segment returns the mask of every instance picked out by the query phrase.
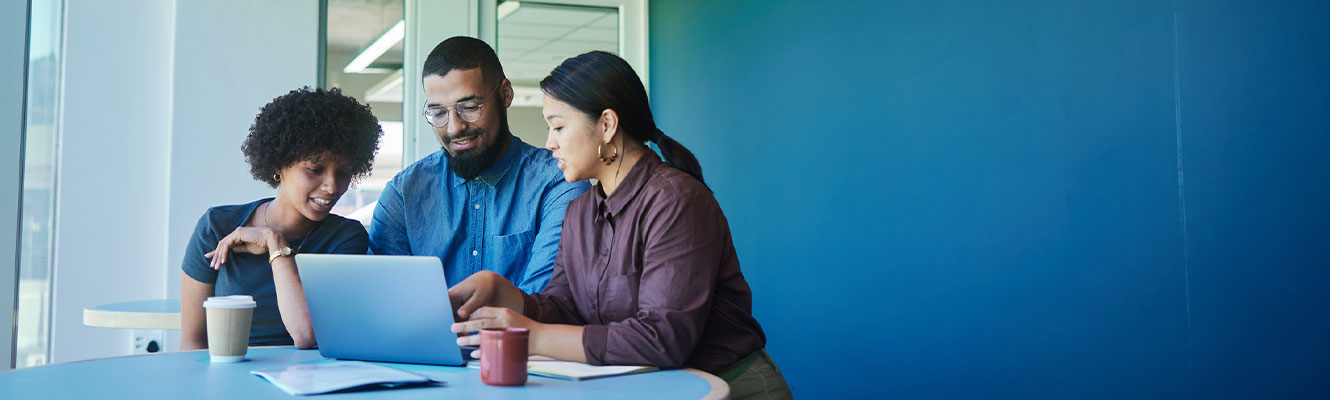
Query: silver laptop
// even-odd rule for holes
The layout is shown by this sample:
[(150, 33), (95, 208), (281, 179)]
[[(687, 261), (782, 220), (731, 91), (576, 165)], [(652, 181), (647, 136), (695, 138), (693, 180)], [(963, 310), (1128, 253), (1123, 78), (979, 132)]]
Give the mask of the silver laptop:
[(464, 366), (463, 352), (456, 343), (457, 337), (449, 328), (454, 321), (443, 268), (438, 257), (416, 256), (300, 254), (295, 256), (320, 354), (326, 358)]

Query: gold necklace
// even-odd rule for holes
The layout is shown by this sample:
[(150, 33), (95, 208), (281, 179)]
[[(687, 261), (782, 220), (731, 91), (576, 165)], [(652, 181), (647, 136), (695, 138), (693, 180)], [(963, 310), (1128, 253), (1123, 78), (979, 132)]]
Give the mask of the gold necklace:
[[(273, 229), (269, 223), (268, 217), (271, 211), (271, 204), (276, 201), (274, 200), (264, 204), (264, 221), (265, 227), (269, 229)], [(309, 240), (308, 236), (318, 225), (317, 221), (315, 226), (310, 228), (310, 231), (306, 232), (299, 246), (295, 250), (294, 254), (299, 254), (303, 248), (303, 245)]]

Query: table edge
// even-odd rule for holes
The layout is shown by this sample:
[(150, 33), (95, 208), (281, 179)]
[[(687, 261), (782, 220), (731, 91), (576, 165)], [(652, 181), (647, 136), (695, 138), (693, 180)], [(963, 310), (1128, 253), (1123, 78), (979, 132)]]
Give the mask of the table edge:
[[(730, 388), (726, 382), (713, 374), (693, 368), (682, 368), (681, 370), (695, 375), (707, 381), (710, 387), (710, 391), (701, 398), (708, 399), (728, 400), (730, 397)], [(49, 366), (57, 364), (69, 364), (120, 358), (137, 357), (155, 355), (159, 355), (166, 352), (161, 353), (117, 355), (113, 356), (101, 357), (82, 360), (77, 360), (60, 363), (47, 364), (42, 366)], [(284, 348), (292, 346), (251, 346), (251, 348)], [(206, 349), (199, 349), (195, 350), (186, 350), (170, 353), (199, 352), (206, 352)], [(23, 369), (12, 369), (7, 371), (0, 371), (0, 374), (16, 372)]]
[(710, 384), (711, 390), (702, 399), (713, 399), (720, 400), (729, 399), (730, 395), (730, 388), (726, 382), (713, 374), (693, 368), (683, 368), (684, 371), (691, 373), (706, 380)]

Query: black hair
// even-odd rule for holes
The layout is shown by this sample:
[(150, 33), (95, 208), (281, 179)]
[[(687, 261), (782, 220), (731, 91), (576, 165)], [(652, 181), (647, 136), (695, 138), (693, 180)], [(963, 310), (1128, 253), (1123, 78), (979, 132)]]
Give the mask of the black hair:
[(540, 82), (541, 90), (550, 96), (575, 108), (595, 121), (605, 109), (614, 109), (618, 115), (622, 131), (632, 139), (642, 143), (649, 141), (657, 144), (666, 162), (671, 166), (687, 173), (705, 185), (700, 164), (692, 153), (682, 145), (662, 132), (655, 123), (644, 86), (630, 65), (620, 57), (604, 51), (591, 51), (565, 60)]
[(340, 89), (312, 89), (307, 86), (277, 97), (261, 108), (241, 148), (250, 167), (250, 172), (255, 179), (276, 187), (279, 182), (273, 178), (276, 172), (299, 161), (315, 160), (328, 151), (341, 163), (349, 165), (353, 180), (359, 180), (369, 174), (383, 131), (370, 108), (341, 93)]
[(487, 84), (496, 83), (506, 78), (496, 52), (486, 43), (480, 39), (464, 36), (455, 36), (440, 42), (430, 53), (425, 60), (422, 70), (422, 79), (431, 75), (437, 75), (441, 77), (454, 70), (465, 70), (480, 68), (482, 73), (482, 77)]

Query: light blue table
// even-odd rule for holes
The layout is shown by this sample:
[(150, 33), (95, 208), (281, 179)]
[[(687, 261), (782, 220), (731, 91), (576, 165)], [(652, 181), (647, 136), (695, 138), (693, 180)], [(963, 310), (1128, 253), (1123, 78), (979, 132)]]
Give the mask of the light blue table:
[[(112, 398), (167, 399), (296, 399), (260, 377), (249, 374), (250, 370), (285, 366), (298, 363), (326, 362), (316, 350), (297, 350), (292, 347), (263, 347), (249, 349), (249, 361), (230, 364), (211, 364), (206, 350), (109, 358), (50, 365), (17, 370), (0, 374), (0, 399), (89, 399)], [(440, 386), (354, 392), (315, 396), (311, 399), (464, 399), (468, 398), (505, 399), (552, 398), (557, 399), (604, 398), (630, 398), (636, 400), (668, 399), (727, 398), (729, 390), (724, 381), (704, 372), (693, 370), (671, 370), (582, 381), (567, 381), (530, 376), (526, 386), (510, 388), (485, 386), (480, 380), (479, 370), (460, 367), (381, 363), (389, 366), (417, 373), (446, 383)]]

